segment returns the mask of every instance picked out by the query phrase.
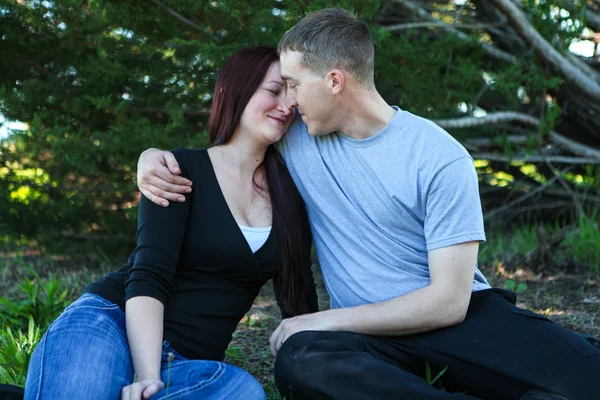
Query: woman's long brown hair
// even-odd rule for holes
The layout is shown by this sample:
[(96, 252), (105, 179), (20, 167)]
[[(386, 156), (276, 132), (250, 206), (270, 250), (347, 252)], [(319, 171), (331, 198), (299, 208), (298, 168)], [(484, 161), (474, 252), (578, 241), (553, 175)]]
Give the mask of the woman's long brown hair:
[[(310, 278), (310, 255), (311, 237), (304, 203), (287, 169), (283, 164), (279, 154), (274, 145), (269, 145), (263, 163), (258, 167), (255, 174), (264, 167), (272, 208), (273, 228), (281, 237), (281, 266), (275, 278), (275, 290), (284, 316), (298, 315), (308, 312), (307, 301), (309, 286), (312, 282)], [(240, 121), (245, 108), (252, 97), (258, 89), (273, 64), (279, 60), (276, 48), (264, 46), (241, 49), (227, 60), (220, 72), (215, 88), (209, 125), (209, 138), (212, 145), (219, 145), (228, 143)], [(260, 186), (255, 180), (254, 185), (260, 191)]]

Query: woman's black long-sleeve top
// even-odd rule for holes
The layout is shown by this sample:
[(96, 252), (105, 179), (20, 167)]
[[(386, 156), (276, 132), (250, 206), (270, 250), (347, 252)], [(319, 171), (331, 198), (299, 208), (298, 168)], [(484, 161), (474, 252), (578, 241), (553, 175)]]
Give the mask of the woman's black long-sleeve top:
[[(125, 309), (125, 302), (132, 297), (147, 295), (164, 303), (164, 339), (169, 341), (185, 358), (221, 360), (239, 321), (250, 308), (262, 285), (277, 275), (280, 262), (280, 234), (273, 228), (265, 244), (253, 254), (229, 209), (219, 185), (206, 149), (196, 150), (178, 149), (173, 152), (180, 166), (183, 176), (193, 181), (193, 190), (184, 203), (173, 203), (167, 208), (156, 205), (143, 196), (140, 200), (136, 249), (121, 269), (88, 286), (84, 291), (97, 294)], [(310, 293), (306, 300), (310, 312), (317, 311), (317, 298), (311, 278)], [(306, 268), (310, 268), (310, 244), (306, 253)], [(310, 243), (310, 229), (305, 229), (305, 240)]]

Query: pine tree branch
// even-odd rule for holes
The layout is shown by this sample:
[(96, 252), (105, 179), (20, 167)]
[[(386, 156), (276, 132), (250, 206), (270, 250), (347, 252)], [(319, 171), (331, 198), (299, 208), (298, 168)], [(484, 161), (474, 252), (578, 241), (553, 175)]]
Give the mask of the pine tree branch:
[[(446, 24), (432, 16), (431, 14), (418, 4), (408, 0), (392, 0), (396, 3), (411, 11), (417, 16), (427, 21), (439, 23), (444, 25), (443, 29), (447, 31), (455, 34), (460, 38), (464, 40), (472, 40), (468, 35), (453, 27), (453, 25)], [(510, 64), (516, 63), (517, 59), (515, 56), (487, 43), (480, 43), (485, 52), (490, 56), (494, 58)]]
[(510, 0), (490, 0), (496, 7), (507, 16), (512, 27), (519, 35), (536, 53), (539, 57), (545, 61), (559, 74), (566, 80), (574, 85), (591, 100), (600, 101), (600, 85), (594, 80), (585, 75), (581, 70), (576, 67), (540, 35), (527, 19), (523, 12)]
[(218, 38), (208, 32), (202, 27), (180, 14), (176, 11), (164, 4), (158, 0), (151, 0), (155, 5), (162, 9), (168, 14), (173, 17), (181, 23), (189, 28), (193, 29), (201, 33), (209, 38), (218, 42)]
[[(586, 25), (596, 32), (600, 32), (600, 15), (594, 11), (588, 6), (585, 12)], [(575, 4), (571, 1), (565, 1), (564, 4), (565, 9), (571, 13), (576, 10)]]

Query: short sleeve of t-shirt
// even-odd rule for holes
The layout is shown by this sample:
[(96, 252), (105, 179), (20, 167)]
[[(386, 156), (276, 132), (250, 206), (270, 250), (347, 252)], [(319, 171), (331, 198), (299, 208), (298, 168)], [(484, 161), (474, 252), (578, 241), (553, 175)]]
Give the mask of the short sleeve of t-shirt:
[(471, 157), (465, 156), (454, 161), (442, 168), (433, 178), (427, 191), (425, 208), (426, 212), (424, 224), (425, 235), (428, 251), (470, 241), (485, 241), (482, 210), (480, 201), (477, 174)]

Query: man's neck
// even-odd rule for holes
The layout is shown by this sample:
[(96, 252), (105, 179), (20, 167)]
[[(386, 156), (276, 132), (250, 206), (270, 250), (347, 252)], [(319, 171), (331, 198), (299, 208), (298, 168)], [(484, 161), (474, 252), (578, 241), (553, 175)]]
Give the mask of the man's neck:
[(346, 116), (338, 132), (344, 135), (357, 140), (364, 139), (374, 136), (386, 127), (393, 118), (396, 112), (376, 91), (361, 90), (361, 92), (348, 97), (354, 101), (349, 101), (344, 109), (342, 114)]

